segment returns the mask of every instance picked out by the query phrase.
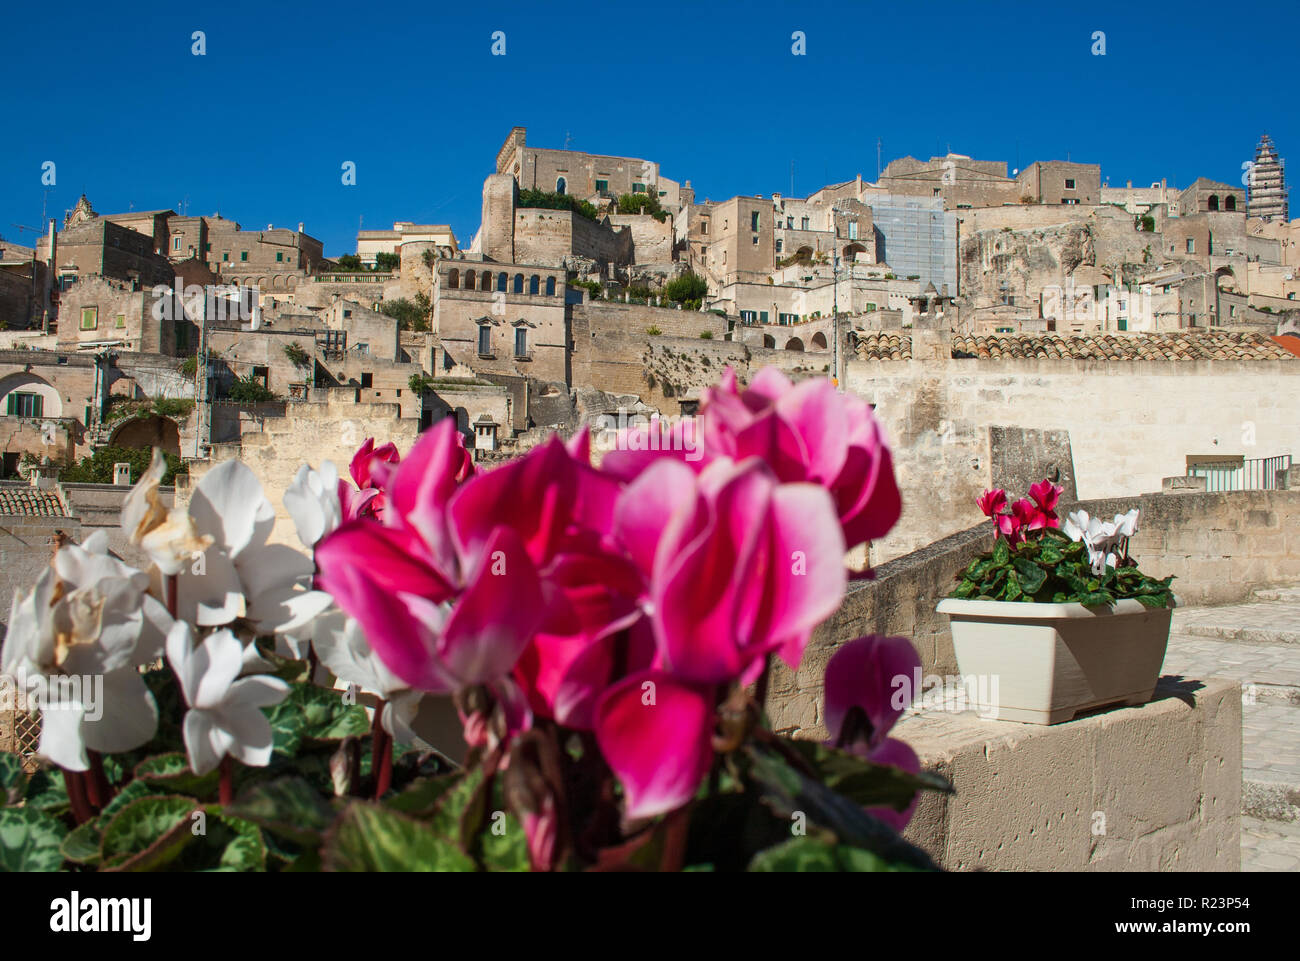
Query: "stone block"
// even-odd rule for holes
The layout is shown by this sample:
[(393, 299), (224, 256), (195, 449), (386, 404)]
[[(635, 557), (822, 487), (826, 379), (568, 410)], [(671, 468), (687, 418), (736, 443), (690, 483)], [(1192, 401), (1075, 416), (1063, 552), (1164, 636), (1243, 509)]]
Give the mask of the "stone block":
[(950, 779), (956, 791), (951, 796), (923, 795), (905, 835), (931, 853), (942, 867), (953, 870), (1230, 871), (1239, 869), (1241, 748), (1240, 688), (1235, 682), (1218, 679), (1179, 682), (1163, 679), (1152, 702), (1139, 707), (1114, 709), (1053, 726), (1024, 725), (932, 711), (905, 717), (893, 732), (916, 750), (924, 766)]

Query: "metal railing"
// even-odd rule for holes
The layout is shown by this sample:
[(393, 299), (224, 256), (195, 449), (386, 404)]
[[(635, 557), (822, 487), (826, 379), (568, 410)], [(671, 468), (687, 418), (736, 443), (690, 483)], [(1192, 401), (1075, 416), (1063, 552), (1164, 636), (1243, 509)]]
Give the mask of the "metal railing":
[(1241, 461), (1207, 462), (1190, 465), (1187, 469), (1187, 476), (1206, 477), (1208, 491), (1269, 490), (1279, 489), (1278, 473), (1290, 469), (1293, 456), (1285, 454), (1267, 458), (1245, 459)]

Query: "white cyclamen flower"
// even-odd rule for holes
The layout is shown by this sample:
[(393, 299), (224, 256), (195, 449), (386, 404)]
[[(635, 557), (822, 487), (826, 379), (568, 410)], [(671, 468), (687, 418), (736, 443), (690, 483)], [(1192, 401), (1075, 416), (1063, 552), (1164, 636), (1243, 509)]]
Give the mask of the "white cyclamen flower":
[(336, 466), (326, 459), (318, 471), (305, 464), (299, 468), (293, 483), (284, 495), (283, 502), (294, 522), (299, 538), (306, 547), (311, 549), (326, 535), (339, 527), (342, 521), (342, 511), (338, 492), (339, 478)]
[(88, 770), (88, 750), (116, 754), (145, 744), (156, 731), (157, 706), (137, 668), (158, 658), (172, 620), (158, 601), (147, 593), (150, 577), (108, 554), (106, 534), (97, 531), (82, 545), (69, 544), (60, 549), (26, 598), (15, 593), (8, 631), (0, 656), (0, 672), (24, 679), (26, 688), (33, 690), (43, 719), (39, 752), (70, 772)]
[(230, 460), (213, 467), (196, 485), (188, 510), (195, 531), (212, 542), (192, 564), (180, 571), (177, 582), (178, 614), (201, 627), (226, 625), (243, 616), (252, 621), (260, 632), (275, 633), (299, 631), (332, 602), (327, 593), (310, 589), (315, 568), (312, 558), (287, 545), (266, 543), (276, 520), (274, 511), (253, 471), (240, 461)]
[(149, 469), (129, 493), (122, 507), (121, 526), (131, 543), (140, 545), (163, 575), (175, 575), (211, 545), (212, 537), (200, 535), (194, 528), (189, 512), (184, 508), (168, 509), (161, 501), (159, 487), (166, 470), (166, 463), (161, 450), (155, 447)]
[(381, 725), (399, 743), (437, 751), (457, 758), (461, 748), (460, 726), (449, 697), (411, 689), (391, 672), (372, 649), (355, 619), (334, 607), (313, 622), (312, 644), (322, 665), (340, 681), (383, 702)]
[(270, 724), (260, 708), (277, 704), (287, 696), (290, 686), (281, 679), (265, 675), (239, 676), (244, 663), (244, 647), (229, 630), (215, 631), (196, 647), (189, 624), (178, 621), (166, 639), (167, 659), (177, 675), (188, 709), (183, 721), (183, 735), (191, 769), (198, 774), (204, 774), (216, 768), (227, 753), (250, 767), (267, 766), (271, 757), (273, 736)]
[(1117, 536), (1130, 537), (1137, 533), (1140, 513), (1138, 509), (1135, 508), (1122, 515), (1116, 514), (1114, 520), (1114, 525)]

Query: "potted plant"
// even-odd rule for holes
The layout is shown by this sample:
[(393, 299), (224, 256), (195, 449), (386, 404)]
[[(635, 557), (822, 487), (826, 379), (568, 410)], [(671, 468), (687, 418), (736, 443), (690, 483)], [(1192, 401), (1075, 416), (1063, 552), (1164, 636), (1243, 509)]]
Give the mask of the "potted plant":
[(1055, 513), (1062, 489), (1045, 480), (1030, 487), (1029, 496), (1009, 505), (1005, 490), (986, 490), (977, 503), (995, 526), (995, 545), (956, 575), (958, 586), (937, 608), (950, 618), (955, 653), (961, 674), (987, 677), (997, 682), (981, 686), (993, 703), (977, 705), (983, 715), (1001, 719), (1050, 725), (1071, 719), (1080, 713), (1105, 706), (1143, 704), (1151, 698), (1165, 654), (1175, 598), (1170, 588), (1172, 577), (1157, 580), (1142, 572), (1129, 553), (1129, 538), (1137, 531), (1139, 512), (1135, 509), (1106, 522), (1077, 510), (1062, 523)]

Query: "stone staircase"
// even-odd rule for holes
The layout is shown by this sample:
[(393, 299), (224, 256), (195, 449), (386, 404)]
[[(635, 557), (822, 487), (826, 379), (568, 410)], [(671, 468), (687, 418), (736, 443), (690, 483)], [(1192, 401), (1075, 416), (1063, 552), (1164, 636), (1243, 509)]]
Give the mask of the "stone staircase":
[(1242, 869), (1260, 871), (1300, 871), (1300, 586), (1259, 589), (1248, 602), (1219, 607), (1179, 609), (1175, 613), (1163, 673), (1190, 677), (1227, 677), (1241, 682), (1243, 706)]

